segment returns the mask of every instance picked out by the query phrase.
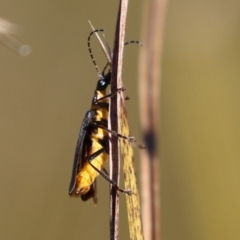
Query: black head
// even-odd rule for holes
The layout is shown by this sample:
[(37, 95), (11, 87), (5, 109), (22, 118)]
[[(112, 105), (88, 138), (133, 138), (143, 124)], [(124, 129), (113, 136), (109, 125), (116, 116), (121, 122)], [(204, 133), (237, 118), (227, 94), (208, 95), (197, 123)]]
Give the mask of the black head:
[(104, 76), (99, 81), (98, 79), (96, 90), (98, 91), (102, 91), (106, 89), (110, 83), (111, 77), (111, 73), (110, 71)]

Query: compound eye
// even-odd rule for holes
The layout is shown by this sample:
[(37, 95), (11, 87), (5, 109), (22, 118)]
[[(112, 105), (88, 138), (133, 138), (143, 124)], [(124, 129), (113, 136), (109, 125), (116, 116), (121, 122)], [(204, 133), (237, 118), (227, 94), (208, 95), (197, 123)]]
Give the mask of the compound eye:
[(104, 90), (107, 88), (108, 83), (104, 77), (102, 80), (101, 78), (98, 82), (97, 86), (97, 90), (101, 90), (99, 91)]
[(99, 83), (102, 87), (105, 87), (106, 86), (106, 82), (105, 79), (101, 79)]

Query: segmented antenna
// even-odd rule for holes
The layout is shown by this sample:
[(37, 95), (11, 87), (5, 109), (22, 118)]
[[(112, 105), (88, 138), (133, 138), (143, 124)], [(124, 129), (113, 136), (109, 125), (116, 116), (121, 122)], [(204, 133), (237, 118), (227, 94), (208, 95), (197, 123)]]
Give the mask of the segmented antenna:
[[(124, 43), (124, 46), (131, 44), (134, 44), (132, 43), (137, 44), (141, 46), (143, 45), (140, 41), (134, 40), (130, 40), (132, 41), (128, 41)], [(110, 64), (108, 61), (104, 68), (102, 72), (102, 76), (106, 75), (105, 74), (105, 72), (108, 66), (110, 66)]]
[[(87, 41), (89, 53), (95, 68), (99, 76), (101, 76), (101, 77), (105, 75), (106, 74), (104, 74), (107, 68), (110, 64), (109, 62), (106, 64), (102, 72), (100, 71), (98, 66), (97, 65), (93, 55), (90, 42), (91, 38), (92, 35), (97, 32), (105, 32), (105, 30), (103, 29), (97, 29), (93, 31), (88, 35), (88, 41)], [(140, 41), (132, 40), (130, 41), (128, 41), (124, 43), (124, 46), (131, 44), (137, 44), (141, 46), (143, 45)]]
[(104, 68), (102, 72), (102, 76), (106, 75), (105, 74), (105, 72), (108, 66), (110, 66), (110, 63), (108, 61)]
[(129, 44), (133, 44), (133, 43), (137, 44), (141, 46), (143, 45), (140, 41), (134, 40), (130, 40), (132, 41), (128, 41), (124, 43), (124, 47), (125, 46)]
[(94, 65), (96, 70), (101, 77), (102, 75), (102, 74), (97, 65), (92, 52), (90, 41), (92, 35), (97, 32), (105, 32), (105, 30), (103, 29), (97, 29), (93, 31), (88, 35), (88, 41), (87, 41), (89, 53), (90, 53), (90, 56)]

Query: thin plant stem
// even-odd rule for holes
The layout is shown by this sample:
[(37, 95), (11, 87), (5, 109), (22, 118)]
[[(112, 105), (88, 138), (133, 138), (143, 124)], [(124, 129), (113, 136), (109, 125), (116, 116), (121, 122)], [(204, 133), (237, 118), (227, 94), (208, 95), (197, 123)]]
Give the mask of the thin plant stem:
[[(122, 63), (124, 42), (127, 8), (128, 4), (128, 0), (120, 0), (115, 33), (115, 38), (114, 43), (112, 64), (111, 93), (122, 86), (122, 82), (121, 78), (122, 74)], [(115, 240), (119, 238), (119, 196), (118, 192), (115, 187), (110, 186), (110, 238)], [(111, 142), (109, 151), (110, 171), (110, 178), (114, 180), (118, 185), (119, 183), (120, 155), (118, 137), (111, 135)], [(118, 125), (118, 121), (120, 114), (120, 97), (118, 93), (115, 96), (111, 98), (110, 111), (110, 117), (109, 121), (110, 125), (110, 129), (114, 131), (119, 132)]]
[(159, 103), (160, 97), (161, 59), (163, 40), (163, 33), (167, 4), (167, 0), (145, 0), (143, 8), (142, 39), (144, 46), (141, 52), (139, 66), (139, 96), (141, 127), (143, 132), (143, 136), (147, 149), (140, 152), (141, 174), (141, 196), (143, 205), (142, 209), (144, 232), (144, 236), (146, 240), (160, 240), (160, 183), (159, 166), (158, 147), (160, 119), (159, 121), (160, 111)]

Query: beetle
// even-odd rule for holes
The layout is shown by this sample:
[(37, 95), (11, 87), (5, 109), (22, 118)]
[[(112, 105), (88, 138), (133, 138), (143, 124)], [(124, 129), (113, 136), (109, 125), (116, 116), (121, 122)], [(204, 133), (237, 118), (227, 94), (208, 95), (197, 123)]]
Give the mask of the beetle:
[[(77, 197), (80, 195), (82, 200), (85, 201), (92, 198), (95, 204), (97, 203), (96, 186), (96, 179), (99, 174), (101, 175), (121, 192), (131, 195), (133, 191), (123, 189), (118, 186), (116, 182), (109, 178), (109, 177), (104, 170), (104, 165), (107, 160), (109, 152), (109, 133), (130, 141), (135, 141), (135, 138), (130, 136), (127, 137), (108, 129), (108, 121), (109, 99), (120, 91), (124, 91), (124, 88), (117, 89), (113, 93), (107, 94), (107, 88), (110, 84), (111, 78), (111, 73), (110, 69), (106, 75), (105, 70), (109, 64), (107, 64), (101, 74), (93, 56), (90, 44), (90, 37), (96, 32), (105, 31), (102, 29), (96, 29), (89, 34), (88, 39), (88, 47), (91, 59), (96, 69), (100, 76), (92, 99), (91, 108), (86, 113), (81, 126), (76, 146), (71, 179), (69, 187), (69, 195)], [(134, 43), (139, 41), (130, 41), (125, 44)]]

